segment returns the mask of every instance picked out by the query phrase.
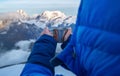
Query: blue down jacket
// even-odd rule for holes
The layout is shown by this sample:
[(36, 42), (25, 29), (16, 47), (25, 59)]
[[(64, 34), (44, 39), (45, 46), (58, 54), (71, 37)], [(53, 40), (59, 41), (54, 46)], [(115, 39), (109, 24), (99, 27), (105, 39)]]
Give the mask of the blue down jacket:
[[(81, 0), (81, 4), (79, 8), (77, 20), (75, 30), (72, 37), (70, 42), (64, 50), (58, 55), (55, 57), (57, 58), (63, 62), (67, 67), (70, 70), (78, 76), (120, 76), (120, 0)], [(28, 61), (28, 62), (21, 75), (23, 76), (27, 75), (36, 76), (39, 74), (41, 74), (37, 76), (51, 76), (55, 73), (54, 72), (51, 64), (44, 64), (44, 61), (43, 61), (41, 55), (39, 58), (39, 55), (37, 53), (33, 53)], [(53, 56), (45, 55), (43, 53), (43, 58), (44, 56), (49, 57), (45, 59), (48, 60), (53, 57)], [(48, 48), (44, 50), (43, 51), (51, 49), (52, 50), (51, 48)], [(38, 60), (42, 60), (43, 62), (42, 62)], [(50, 54), (52, 55), (52, 52)], [(34, 56), (35, 54), (37, 55), (35, 56)], [(40, 67), (35, 67), (38, 66)]]
[(72, 39), (68, 46), (64, 49), (62, 53), (57, 56), (57, 58), (58, 58), (66, 64), (70, 70), (78, 76), (120, 76), (120, 0), (82, 0), (81, 3), (81, 5), (79, 9), (77, 21), (75, 30), (73, 34)]

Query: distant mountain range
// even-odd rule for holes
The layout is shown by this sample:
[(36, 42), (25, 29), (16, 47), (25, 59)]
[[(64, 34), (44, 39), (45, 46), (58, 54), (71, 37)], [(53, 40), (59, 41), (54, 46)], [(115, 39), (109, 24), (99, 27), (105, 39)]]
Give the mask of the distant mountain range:
[(20, 41), (29, 40), (31, 39), (36, 40), (39, 36), (41, 31), (47, 26), (51, 29), (52, 28), (58, 28), (60, 27), (65, 28), (70, 27), (74, 28), (75, 23), (76, 19), (76, 16), (67, 16), (63, 13), (59, 11), (46, 11), (41, 14), (37, 14), (32, 16), (30, 16), (22, 10), (18, 10), (17, 12), (4, 13), (0, 13), (0, 49), (1, 51), (0, 52), (4, 52), (2, 50), (10, 50), (17, 47), (14, 47), (16, 46), (14, 45)]

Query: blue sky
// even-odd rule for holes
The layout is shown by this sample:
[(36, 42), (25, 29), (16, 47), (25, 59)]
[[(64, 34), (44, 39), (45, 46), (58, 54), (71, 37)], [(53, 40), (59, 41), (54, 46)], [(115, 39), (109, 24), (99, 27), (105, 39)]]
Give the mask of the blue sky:
[[(46, 7), (54, 4), (59, 5), (64, 5), (65, 7), (65, 5), (69, 7), (70, 6), (74, 6), (79, 4), (79, 0), (0, 0), (0, 4), (1, 2), (0, 7), (1, 8), (6, 8), (4, 7), (9, 8), (7, 7), (12, 8), (19, 7), (23, 6), (21, 7), (25, 6), (23, 7), (29, 6), (32, 8), (33, 7), (40, 5), (38, 6), (43, 5), (47, 6)], [(33, 6), (31, 7), (30, 4), (31, 5)]]
[(76, 3), (81, 0), (0, 0), (0, 2), (11, 3), (17, 3), (15, 2), (20, 3)]
[(60, 9), (64, 11), (66, 10), (66, 13), (68, 9), (71, 9), (72, 11), (72, 9), (76, 11), (76, 10), (78, 7), (80, 0), (0, 0), (0, 12), (5, 12), (14, 11), (20, 9), (22, 9), (28, 12), (32, 12), (33, 11), (32, 15), (34, 13), (36, 12), (33, 10), (38, 10), (39, 9), (40, 10), (41, 8), (41, 12), (43, 10), (44, 12), (45, 8), (47, 10), (60, 10)]

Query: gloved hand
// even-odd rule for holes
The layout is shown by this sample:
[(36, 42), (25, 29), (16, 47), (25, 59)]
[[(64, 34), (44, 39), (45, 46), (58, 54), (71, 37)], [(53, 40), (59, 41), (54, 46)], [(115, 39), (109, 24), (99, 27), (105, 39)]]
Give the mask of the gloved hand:
[(36, 41), (34, 45), (30, 56), (29, 55), (28, 63), (31, 63), (41, 65), (49, 69), (54, 73), (54, 66), (52, 66), (50, 62), (51, 58), (53, 58), (55, 56), (55, 52), (57, 43), (55, 39), (51, 36), (53, 36), (52, 33), (47, 29), (49, 28), (45, 28), (41, 34), (40, 33), (40, 38)]
[[(71, 39), (72, 30), (73, 29), (69, 28), (65, 31), (63, 38), (63, 42), (64, 41), (61, 46), (62, 50), (63, 49), (67, 46)], [(51, 63), (53, 66), (57, 66), (60, 65), (64, 67), (64, 68), (69, 70), (69, 69), (61, 60), (56, 57), (55, 57), (51, 59)]]

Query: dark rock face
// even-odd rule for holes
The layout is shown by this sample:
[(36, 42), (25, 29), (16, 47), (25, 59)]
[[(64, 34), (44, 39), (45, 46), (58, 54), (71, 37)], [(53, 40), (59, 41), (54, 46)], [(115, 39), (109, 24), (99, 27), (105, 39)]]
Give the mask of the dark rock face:
[[(37, 28), (39, 27), (33, 24), (23, 23), (18, 24), (20, 23), (19, 22), (16, 22), (12, 23), (9, 25), (9, 29), (6, 30), (5, 28), (8, 28), (8, 26), (7, 26), (3, 29), (0, 29), (0, 49), (2, 49), (0, 52), (2, 52), (2, 50), (10, 50), (14, 48), (15, 48), (15, 44), (20, 41), (22, 40), (26, 40), (35, 39), (35, 40), (39, 37), (40, 33), (43, 29), (39, 28)], [(70, 27), (74, 28), (75, 24), (71, 24)], [(62, 24), (58, 26), (58, 28), (62, 26), (64, 26), (64, 24)], [(7, 32), (3, 34), (2, 33), (2, 32)]]
[(15, 23), (11, 23), (9, 26), (9, 29), (7, 30), (1, 31), (3, 32), (7, 32), (4, 34), (0, 34), (0, 49), (4, 49), (9, 50), (13, 48), (16, 42), (17, 43), (19, 41), (24, 40), (37, 39), (39, 37), (40, 33), (40, 32), (43, 30), (37, 27), (37, 26), (33, 24), (31, 25), (32, 24), (23, 23), (19, 24), (18, 22), (13, 22)]

